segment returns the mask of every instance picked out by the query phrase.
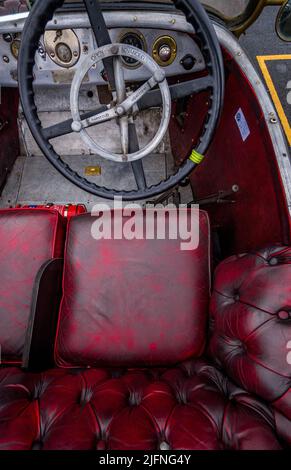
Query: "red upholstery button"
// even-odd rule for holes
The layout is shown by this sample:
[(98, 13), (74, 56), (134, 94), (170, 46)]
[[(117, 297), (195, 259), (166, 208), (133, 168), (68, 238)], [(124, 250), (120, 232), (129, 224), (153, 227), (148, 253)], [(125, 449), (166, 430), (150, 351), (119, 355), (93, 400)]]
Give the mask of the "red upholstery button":
[(165, 451), (170, 450), (170, 447), (168, 443), (164, 441), (162, 442), (161, 442), (159, 447), (161, 451)]
[(106, 450), (106, 442), (104, 440), (100, 440), (100, 442), (99, 440), (96, 446), (96, 450), (102, 451)]
[(289, 312), (285, 310), (282, 310), (278, 312), (278, 317), (282, 320), (286, 320), (290, 318), (290, 312)]

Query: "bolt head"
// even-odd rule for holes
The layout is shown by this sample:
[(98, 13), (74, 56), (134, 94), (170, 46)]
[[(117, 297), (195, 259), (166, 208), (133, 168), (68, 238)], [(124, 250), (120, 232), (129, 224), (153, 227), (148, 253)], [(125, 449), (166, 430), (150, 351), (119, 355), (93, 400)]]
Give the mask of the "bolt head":
[(154, 74), (154, 78), (157, 83), (162, 83), (165, 78), (165, 72), (161, 69), (157, 69), (159, 70), (156, 70)]
[(71, 126), (72, 130), (75, 132), (80, 132), (82, 128), (82, 126), (81, 122), (77, 121), (74, 121)]
[(116, 110), (116, 112), (118, 115), (119, 116), (123, 116), (125, 112), (124, 108), (122, 106), (118, 106)]

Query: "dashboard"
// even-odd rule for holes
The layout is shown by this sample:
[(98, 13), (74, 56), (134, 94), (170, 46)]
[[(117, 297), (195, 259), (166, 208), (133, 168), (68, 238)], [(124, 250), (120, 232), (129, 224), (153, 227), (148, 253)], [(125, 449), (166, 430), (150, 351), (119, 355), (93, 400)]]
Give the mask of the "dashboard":
[[(149, 53), (160, 66), (164, 68), (167, 77), (177, 77), (198, 72), (205, 69), (205, 63), (199, 47), (190, 31), (185, 28), (185, 20), (178, 14), (160, 13), (156, 12), (153, 19), (153, 13), (141, 12), (124, 12), (112, 12), (107, 20), (110, 35), (112, 42), (130, 44)], [(91, 29), (86, 22), (86, 14), (67, 13), (64, 17), (56, 17), (51, 23), (41, 40), (36, 54), (35, 79), (35, 86), (70, 85), (76, 69), (83, 59), (95, 50), (97, 46)], [(17, 87), (17, 62), (21, 39), (22, 28), (27, 14), (18, 14), (0, 18), (0, 86)], [(122, 57), (125, 81), (136, 82), (148, 79), (150, 74), (145, 67), (137, 61), (128, 57)], [(90, 70), (84, 79), (88, 84), (105, 85), (105, 80), (102, 62)]]

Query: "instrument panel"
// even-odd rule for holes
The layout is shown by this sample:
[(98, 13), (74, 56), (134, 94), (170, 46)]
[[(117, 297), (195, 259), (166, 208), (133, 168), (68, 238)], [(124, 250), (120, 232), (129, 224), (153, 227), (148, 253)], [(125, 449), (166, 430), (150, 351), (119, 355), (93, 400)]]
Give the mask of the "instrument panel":
[[(112, 42), (130, 44), (150, 54), (159, 65), (165, 69), (167, 77), (179, 76), (204, 70), (205, 62), (198, 46), (192, 37), (184, 32), (161, 29), (139, 28), (111, 28), (109, 31)], [(44, 86), (53, 85), (70, 85), (76, 68), (80, 62), (97, 48), (91, 28), (81, 28), (79, 29), (59, 29), (46, 31), (40, 42), (36, 55), (35, 78), (35, 84)], [(21, 40), (21, 33), (5, 33), (0, 36), (0, 86), (17, 86), (17, 61)], [(146, 80), (149, 76), (147, 69), (136, 60), (128, 57), (122, 57), (125, 79), (130, 82)], [(91, 69), (84, 80), (89, 84), (103, 85), (105, 81), (102, 64), (98, 64), (95, 69)]]

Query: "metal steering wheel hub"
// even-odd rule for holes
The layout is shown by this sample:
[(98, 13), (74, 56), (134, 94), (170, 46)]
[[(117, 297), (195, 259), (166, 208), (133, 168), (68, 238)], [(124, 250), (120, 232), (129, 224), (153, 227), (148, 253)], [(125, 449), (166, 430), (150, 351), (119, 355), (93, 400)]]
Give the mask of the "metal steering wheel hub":
[[(103, 46), (95, 51), (80, 64), (72, 82), (70, 98), (71, 113), (73, 118), (72, 127), (73, 131), (79, 133), (84, 142), (93, 152), (108, 160), (119, 162), (129, 161), (130, 162), (136, 161), (152, 153), (158, 147), (165, 135), (169, 125), (171, 113), (171, 97), (165, 73), (151, 57), (151, 56), (135, 47), (129, 45), (116, 43)], [(123, 136), (122, 131), (122, 126), (126, 127), (128, 124), (127, 120), (133, 117), (133, 114), (137, 112), (136, 105), (141, 98), (149, 91), (157, 86), (158, 85), (161, 92), (162, 100), (162, 115), (160, 125), (156, 134), (149, 144), (142, 149), (132, 153), (128, 153), (128, 142), (122, 142), (122, 154), (111, 153), (96, 143), (86, 130), (90, 126), (118, 118), (121, 129), (121, 137)], [(80, 115), (79, 104), (79, 94), (81, 85), (87, 73), (93, 65), (114, 56), (114, 67), (116, 72), (115, 77), (120, 76), (115, 81), (117, 101), (114, 106), (107, 105), (108, 109), (87, 118), (82, 119)], [(121, 59), (124, 56), (136, 59), (144, 65), (151, 72), (152, 76), (142, 85), (137, 90), (126, 96), (126, 92)], [(122, 96), (124, 99), (117, 99)]]
[[(205, 75), (168, 85), (165, 67), (161, 67), (145, 52), (127, 44), (112, 44), (102, 10), (102, 3), (97, 0), (83, 0), (95, 40), (98, 48), (82, 61), (78, 62), (71, 87), (70, 102), (72, 118), (44, 129), (39, 117), (35, 98), (34, 79), (35, 56), (47, 25), (53, 18), (56, 11), (63, 6), (65, 0), (36, 0), (24, 27), (18, 63), (18, 80), (22, 107), (29, 127), (33, 136), (44, 155), (61, 174), (78, 187), (97, 196), (110, 199), (120, 196), (129, 201), (152, 198), (178, 185), (198, 166), (212, 141), (222, 109), (224, 96), (224, 68), (221, 50), (212, 24), (199, 0), (173, 0), (175, 7), (182, 12), (193, 28), (193, 35), (200, 47), (206, 66)], [(175, 173), (149, 187), (143, 165), (143, 158), (153, 153), (167, 132), (170, 122), (172, 101), (202, 92), (207, 90), (209, 107), (206, 117), (201, 126), (201, 132), (196, 145), (191, 154), (175, 169)], [(135, 178), (137, 189), (118, 190), (101, 186), (83, 176), (70, 167), (56, 151), (53, 144), (54, 138), (73, 133), (78, 133), (92, 152), (120, 166), (129, 161)], [(81, 85), (88, 70), (101, 60), (104, 71), (103, 78), (107, 81), (113, 97), (111, 105), (101, 105), (98, 109), (82, 114), (79, 109), (79, 94)], [(155, 136), (143, 149), (139, 147), (134, 118), (137, 113), (153, 107), (162, 109), (160, 126)], [(113, 153), (101, 147), (99, 143), (95, 142), (88, 131), (89, 127), (95, 126), (112, 119), (117, 120), (120, 131), (121, 153)], [(150, 73), (150, 77), (136, 89), (128, 89), (123, 75), (122, 57), (127, 57), (143, 64)], [(134, 10), (136, 3), (130, 2), (130, 8)]]

